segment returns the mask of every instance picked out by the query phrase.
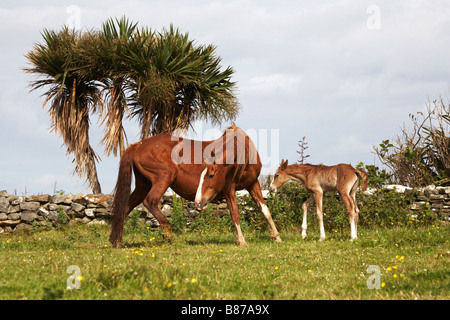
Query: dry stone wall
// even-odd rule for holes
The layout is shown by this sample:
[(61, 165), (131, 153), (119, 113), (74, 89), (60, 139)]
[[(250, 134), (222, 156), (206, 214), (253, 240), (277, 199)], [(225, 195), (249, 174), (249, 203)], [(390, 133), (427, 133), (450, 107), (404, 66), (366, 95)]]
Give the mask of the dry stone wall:
[[(30, 229), (34, 226), (47, 226), (53, 228), (65, 223), (108, 224), (111, 218), (111, 207), (113, 199), (110, 194), (91, 194), (85, 195), (81, 194), (47, 195), (49, 194), (26, 196), (21, 196), (10, 194), (5, 191), (0, 191), (0, 233), (7, 233), (17, 231)], [(148, 210), (141, 204), (134, 209), (140, 212), (140, 218), (145, 225), (152, 227), (159, 226), (158, 222)], [(160, 205), (163, 214), (170, 217), (172, 213), (173, 195), (169, 192), (163, 195)], [(193, 203), (188, 203), (185, 214), (192, 217), (197, 214)], [(213, 204), (218, 211), (226, 211), (226, 203), (221, 202)]]
[[(0, 233), (7, 233), (30, 229), (34, 226), (41, 226), (56, 227), (63, 223), (78, 223), (105, 224), (109, 223), (111, 215), (112, 196), (107, 194), (90, 194), (86, 195), (80, 194), (50, 195), (46, 194), (27, 196), (21, 196), (10, 194), (5, 191), (0, 191)], [(429, 205), (431, 210), (439, 213), (444, 220), (450, 221), (450, 187), (440, 187), (430, 186), (417, 191), (415, 200), (411, 205), (412, 212), (421, 208), (424, 204)], [(141, 203), (136, 209), (142, 213), (140, 217), (147, 226), (158, 227), (158, 222)], [(161, 199), (161, 210), (167, 216), (171, 216), (173, 195), (167, 192)], [(197, 214), (193, 204), (188, 202), (185, 214), (192, 217)], [(396, 185), (383, 187), (398, 192), (404, 192), (411, 188)], [(228, 210), (225, 202), (214, 203), (214, 210), (221, 211)], [(371, 190), (367, 190), (366, 195), (370, 196)], [(263, 195), (267, 197), (267, 191)]]

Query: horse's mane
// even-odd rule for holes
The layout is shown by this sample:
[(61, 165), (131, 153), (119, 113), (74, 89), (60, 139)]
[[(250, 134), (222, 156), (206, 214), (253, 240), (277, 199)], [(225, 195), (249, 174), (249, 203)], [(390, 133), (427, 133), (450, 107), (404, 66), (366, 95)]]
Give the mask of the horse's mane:
[(253, 142), (247, 134), (233, 123), (233, 124), (224, 131), (223, 135), (211, 143), (210, 147), (213, 158), (205, 161), (206, 162), (213, 162), (217, 164), (222, 164), (228, 166), (230, 165), (234, 167), (234, 176), (232, 180), (239, 181), (247, 165), (257, 163), (257, 151)]

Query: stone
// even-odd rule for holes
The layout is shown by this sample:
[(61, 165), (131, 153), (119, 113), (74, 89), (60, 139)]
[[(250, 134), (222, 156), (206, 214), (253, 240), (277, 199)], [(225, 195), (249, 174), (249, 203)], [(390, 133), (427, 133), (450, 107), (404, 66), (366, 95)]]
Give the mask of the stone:
[(22, 222), (23, 221), (29, 223), (33, 222), (34, 220), (38, 218), (38, 216), (35, 212), (29, 211), (24, 211), (26, 212), (22, 212), (20, 217)]
[(47, 217), (49, 213), (50, 212), (43, 207), (40, 207), (37, 211), (37, 213), (38, 215), (43, 217)]
[(93, 218), (95, 217), (94, 210), (96, 209), (85, 209), (85, 213), (87, 217)]
[(107, 202), (106, 201), (102, 201), (104, 202), (101, 202), (97, 204), (97, 208), (108, 208), (109, 206)]
[(82, 193), (78, 193), (73, 196), (72, 201), (73, 202), (81, 204), (86, 204), (86, 200), (84, 198), (83, 200), (83, 195)]
[(1, 190), (0, 193), (0, 197), (8, 197), (9, 195), (7, 191), (5, 190)]
[(444, 196), (446, 195), (439, 194), (435, 194), (430, 196), (430, 200), (439, 201), (444, 201), (446, 197)]
[(4, 220), (0, 221), (0, 226), (15, 226), (19, 224), (20, 222), (20, 220), (13, 220), (7, 219), (9, 220)]
[(7, 198), (2, 196), (1, 198), (0, 196), (0, 212), (8, 213), (9, 207), (10, 207), (10, 203), (7, 199)]
[[(25, 199), (23, 196), (14, 196), (12, 200), (10, 200), (12, 206), (13, 205), (18, 205), (22, 202), (26, 200)], [(9, 198), (11, 198), (10, 196)]]
[(0, 213), (0, 220), (7, 220), (8, 216), (7, 217), (6, 213), (2, 213), (4, 212)]
[(163, 205), (162, 206), (161, 211), (166, 217), (170, 217), (172, 214), (172, 209), (170, 205), (166, 204), (165, 204)]
[(173, 195), (169, 193), (166, 192), (162, 197), (163, 204), (164, 202), (168, 202), (172, 203), (173, 201)]
[(32, 226), (28, 224), (24, 223), (22, 223), (18, 225), (14, 228), (14, 232), (18, 232), (22, 231), (31, 230), (32, 228)]
[(15, 200), (19, 199), (19, 196), (15, 195), (9, 195), (7, 198), (9, 202), (15, 201)]
[(19, 204), (20, 210), (25, 211), (37, 211), (39, 209), (40, 205), (40, 203), (38, 202), (22, 202)]
[(9, 213), (16, 213), (21, 211), (20, 209), (20, 205), (11, 205), (9, 209)]
[(49, 203), (47, 206), (47, 210), (52, 211), (57, 211), (59, 209), (59, 205), (53, 203)]
[(70, 219), (76, 218), (80, 218), (84, 217), (84, 214), (80, 211), (78, 212), (71, 209), (70, 210), (66, 212), (67, 216), (71, 218)]
[(103, 194), (89, 194), (82, 197), (90, 203), (96, 204), (107, 201), (110, 199), (111, 195)]
[(49, 202), (51, 198), (50, 195), (46, 194), (41, 194), (43, 195), (34, 195), (26, 197), (26, 201), (30, 201), (34, 202), (36, 201), (38, 202), (45, 203)]
[(19, 220), (20, 218), (20, 214), (18, 213), (12, 213), (8, 215), (8, 219), (11, 220)]
[(91, 218), (90, 220), (88, 217), (84, 217), (80, 219), (78, 218), (75, 220), (78, 221), (81, 223), (85, 224), (91, 222)]
[(73, 202), (72, 201), (73, 196), (70, 194), (66, 194), (68, 195), (55, 195), (51, 197), (51, 202), (57, 204), (65, 204), (69, 205)]
[(89, 224), (103, 225), (107, 225), (107, 222), (105, 220), (101, 219), (95, 219), (88, 223)]
[(85, 209), (85, 206), (81, 204), (74, 202), (72, 202), (71, 207), (72, 210), (76, 212), (79, 212)]

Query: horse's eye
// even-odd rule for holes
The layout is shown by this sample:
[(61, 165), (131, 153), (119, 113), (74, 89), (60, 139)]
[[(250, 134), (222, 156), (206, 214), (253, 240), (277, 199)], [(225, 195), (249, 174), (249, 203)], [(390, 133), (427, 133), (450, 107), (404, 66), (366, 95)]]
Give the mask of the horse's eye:
[(279, 175), (277, 173), (274, 177), (274, 178), (278, 178)]
[(212, 179), (214, 176), (214, 174), (209, 174), (208, 177), (210, 179)]

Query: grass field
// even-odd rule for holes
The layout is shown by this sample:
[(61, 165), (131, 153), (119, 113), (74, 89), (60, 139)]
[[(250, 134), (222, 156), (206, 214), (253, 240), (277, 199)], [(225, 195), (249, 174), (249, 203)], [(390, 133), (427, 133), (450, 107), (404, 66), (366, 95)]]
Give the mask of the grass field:
[[(272, 243), (266, 232), (255, 231), (244, 234), (249, 245), (245, 247), (236, 247), (233, 233), (228, 231), (182, 232), (175, 235), (172, 245), (163, 241), (159, 231), (148, 230), (135, 234), (126, 234), (124, 239), (126, 247), (116, 250), (111, 248), (107, 241), (109, 230), (108, 226), (77, 225), (56, 230), (16, 234), (0, 234), (0, 299), (237, 299), (450, 299), (450, 227), (437, 224), (428, 227), (418, 228), (401, 227), (392, 229), (358, 230), (359, 240), (350, 243), (348, 233), (328, 232), (326, 241), (318, 242), (318, 232), (311, 229), (308, 240), (302, 240), (299, 232), (294, 230), (281, 232), (283, 243)], [(368, 282), (376, 285), (377, 277), (380, 289), (368, 289)], [(76, 288), (67, 290), (67, 284)]]

